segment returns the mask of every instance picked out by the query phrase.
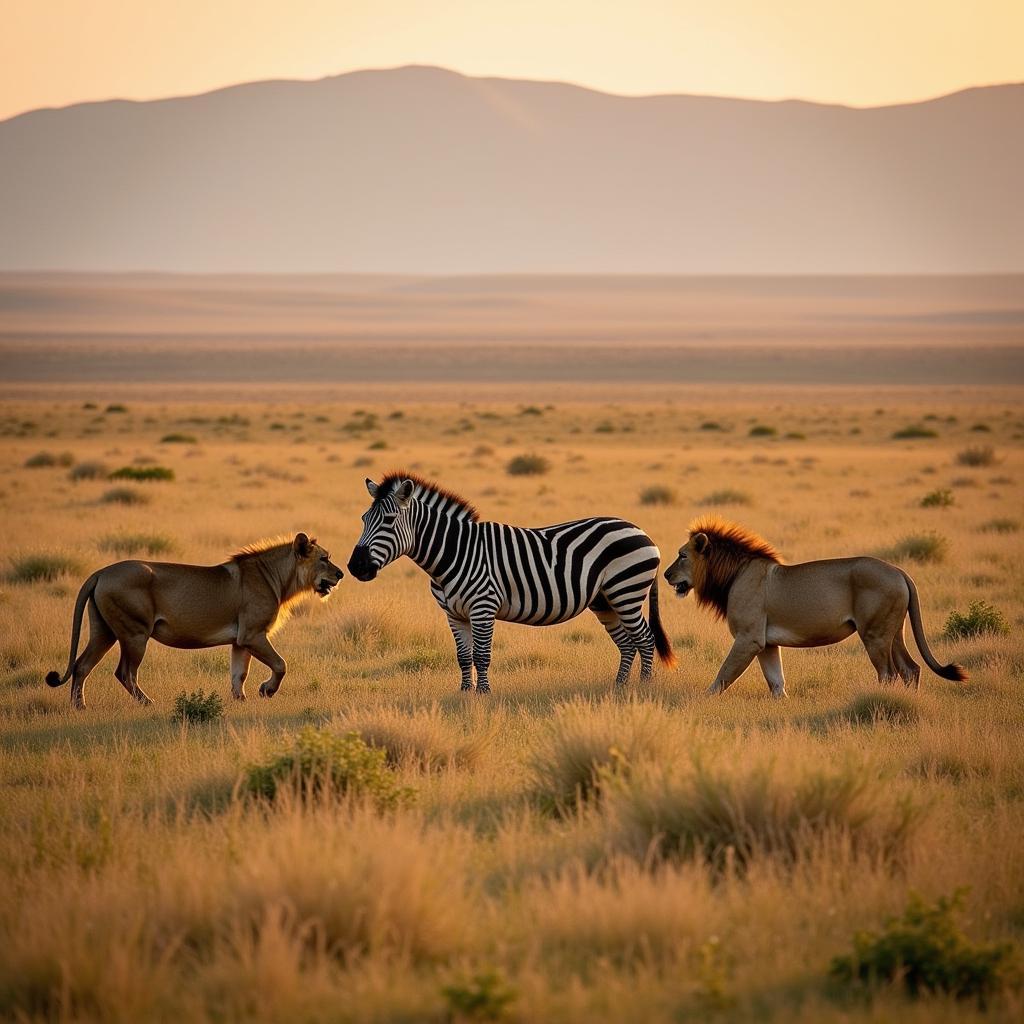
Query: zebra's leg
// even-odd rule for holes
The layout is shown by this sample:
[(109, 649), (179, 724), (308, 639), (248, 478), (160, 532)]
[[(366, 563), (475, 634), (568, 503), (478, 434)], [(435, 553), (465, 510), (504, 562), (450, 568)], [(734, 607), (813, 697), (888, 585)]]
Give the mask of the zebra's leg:
[(461, 691), (470, 691), (473, 686), (473, 633), (469, 622), (455, 618), (449, 614), (448, 621), (455, 643), (458, 663), (461, 675)]
[(607, 600), (620, 619), (623, 627), (640, 655), (641, 664), (640, 681), (645, 682), (652, 678), (655, 647), (654, 634), (642, 614), (642, 604), (650, 584), (638, 592), (634, 587), (624, 594), (608, 596)]
[(487, 694), (491, 693), (488, 677), (495, 619), (495, 612), (491, 609), (476, 611), (471, 612), (472, 654), (473, 661), (476, 671), (476, 693), (481, 694)]
[(599, 596), (597, 600), (590, 606), (595, 615), (604, 627), (620, 652), (620, 662), (615, 681), (616, 689), (624, 686), (628, 678), (637, 651), (636, 647), (616, 612), (612, 610), (605, 600)]

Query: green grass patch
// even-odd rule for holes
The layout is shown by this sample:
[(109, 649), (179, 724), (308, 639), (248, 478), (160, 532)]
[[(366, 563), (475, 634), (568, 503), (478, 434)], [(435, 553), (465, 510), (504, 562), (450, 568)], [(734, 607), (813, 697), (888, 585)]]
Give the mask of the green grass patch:
[(749, 429), (748, 436), (753, 437), (775, 437), (778, 433), (777, 428), (769, 425), (761, 424), (756, 424)]
[(746, 506), (752, 504), (752, 499), (749, 494), (732, 488), (724, 488), (710, 493), (700, 500), (701, 505), (715, 506), (738, 505)]
[(9, 579), (15, 583), (29, 583), (54, 581), (62, 576), (80, 574), (82, 566), (74, 559), (66, 555), (38, 553), (22, 556), (13, 560)]
[(160, 481), (172, 481), (175, 477), (174, 471), (168, 467), (156, 465), (147, 466), (125, 466), (113, 471), (107, 479), (114, 480), (130, 480), (139, 482)]
[(180, 692), (175, 701), (172, 721), (179, 723), (200, 724), (214, 722), (224, 717), (224, 705), (220, 696), (214, 692), (205, 693), (201, 688), (190, 693)]
[(928, 905), (917, 894), (912, 895), (902, 916), (889, 918), (879, 932), (863, 931), (855, 934), (852, 953), (834, 958), (830, 967), (830, 979), (841, 985), (874, 987), (900, 985), (912, 999), (927, 994), (949, 994), (958, 999), (975, 999), (981, 1008), (1006, 988), (1019, 984), (1020, 977), (1017, 953), (1011, 944), (973, 944), (958, 927), (954, 914), (963, 908), (963, 890), (957, 890), (951, 898), (941, 898), (933, 905)]
[(987, 602), (980, 600), (971, 603), (967, 612), (963, 613), (955, 610), (948, 616), (943, 632), (943, 638), (954, 641), (986, 635), (1008, 636), (1011, 631), (1010, 626), (1002, 612)]
[(925, 495), (920, 502), (920, 506), (924, 508), (947, 508), (953, 506), (955, 502), (954, 496), (952, 490), (943, 488), (944, 489), (937, 489)]
[(675, 504), (676, 500), (676, 492), (670, 487), (663, 485), (651, 485), (640, 492), (639, 500), (642, 505), (661, 505), (665, 506)]
[(944, 561), (948, 553), (950, 545), (947, 538), (937, 533), (908, 535), (902, 538), (891, 547), (879, 553), (879, 557), (896, 562), (907, 560), (925, 564), (930, 563), (940, 563)]
[(197, 439), (194, 435), (183, 433), (179, 433), (175, 432), (164, 435), (159, 442), (163, 444), (181, 444), (194, 445), (198, 443)]
[(252, 795), (273, 801), (285, 788), (302, 797), (347, 796), (366, 799), (380, 810), (393, 810), (411, 803), (415, 798), (415, 790), (400, 785), (388, 765), (386, 751), (371, 747), (354, 731), (339, 735), (329, 730), (307, 726), (267, 761), (247, 767), (244, 778), (245, 790)]
[(146, 504), (150, 500), (148, 496), (135, 489), (126, 487), (118, 487), (107, 490), (103, 495), (101, 501), (107, 504), (120, 504), (129, 506)]
[(174, 544), (170, 538), (161, 534), (139, 533), (108, 534), (99, 540), (98, 546), (101, 551), (121, 557), (130, 557), (140, 553), (144, 553), (153, 556), (170, 553), (174, 548)]

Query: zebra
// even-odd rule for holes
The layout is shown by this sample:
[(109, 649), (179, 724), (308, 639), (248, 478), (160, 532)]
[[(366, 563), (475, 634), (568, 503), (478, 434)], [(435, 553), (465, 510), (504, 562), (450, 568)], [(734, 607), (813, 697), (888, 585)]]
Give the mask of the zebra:
[[(445, 613), (454, 638), (463, 691), (472, 690), (475, 666), (477, 694), (490, 694), (489, 669), (495, 620), (535, 625), (562, 623), (590, 608), (621, 653), (615, 688), (624, 686), (639, 651), (642, 682), (651, 678), (655, 648), (662, 662), (671, 667), (677, 662), (659, 617), (657, 579), (660, 551), (639, 527), (615, 517), (593, 517), (547, 527), (525, 528), (480, 520), (477, 509), (453, 492), (409, 472), (392, 472), (378, 484), (367, 477), (365, 484), (373, 502), (362, 517), (364, 527), (347, 566), (358, 581), (372, 581), (383, 567), (406, 554), (429, 575), (432, 595)], [(641, 606), (650, 593), (650, 626), (644, 619)]]

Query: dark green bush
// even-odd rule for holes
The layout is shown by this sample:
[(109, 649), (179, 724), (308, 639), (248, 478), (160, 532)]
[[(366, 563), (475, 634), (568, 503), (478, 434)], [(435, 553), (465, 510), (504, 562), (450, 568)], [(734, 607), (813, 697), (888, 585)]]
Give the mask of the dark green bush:
[(992, 446), (985, 445), (966, 448), (957, 454), (956, 459), (958, 464), (971, 467), (983, 467), (992, 466), (996, 461), (995, 451)]
[(896, 431), (892, 435), (892, 439), (925, 439), (938, 437), (938, 433), (934, 429), (915, 424), (909, 425)]
[(1009, 944), (972, 944), (959, 929), (953, 915), (963, 906), (963, 890), (959, 890), (950, 898), (940, 898), (934, 906), (929, 906), (916, 894), (912, 896), (902, 917), (888, 919), (881, 932), (859, 932), (854, 936), (852, 954), (834, 958), (830, 967), (830, 978), (843, 985), (861, 984), (871, 986), (901, 983), (912, 998), (927, 993), (947, 993), (959, 999), (976, 998), (982, 1009), (989, 999), (1017, 980), (1018, 974), (1014, 948)]
[(517, 993), (505, 980), (499, 971), (489, 971), (476, 974), (468, 981), (443, 987), (442, 993), (447, 1002), (452, 1020), (485, 1021), (499, 1021), (504, 1017), (510, 1005), (517, 997)]
[(971, 638), (987, 634), (1004, 636), (1010, 634), (1010, 625), (1000, 611), (987, 602), (980, 600), (971, 603), (967, 612), (963, 613), (955, 610), (950, 613), (944, 628), (943, 635), (946, 640), (957, 640)]
[(925, 495), (921, 500), (920, 505), (925, 508), (945, 508), (954, 505), (954, 496), (951, 490), (947, 489), (937, 489)]
[(412, 802), (416, 796), (413, 788), (400, 786), (386, 762), (386, 751), (368, 746), (356, 731), (340, 735), (329, 730), (307, 726), (298, 733), (289, 744), (264, 763), (248, 766), (245, 778), (245, 789), (252, 795), (271, 800), (284, 788), (289, 788), (306, 797), (324, 794), (347, 795), (368, 798), (379, 810), (391, 810)]
[(108, 479), (115, 480), (152, 481), (169, 481), (174, 479), (174, 471), (168, 467), (158, 466), (124, 466), (111, 473)]
[(191, 693), (181, 692), (175, 700), (174, 711), (171, 721), (194, 724), (213, 722), (224, 716), (224, 706), (221, 698), (216, 692), (205, 693), (200, 688)]
[(114, 504), (133, 505), (146, 504), (149, 500), (148, 496), (134, 489), (126, 487), (118, 487), (106, 491), (102, 497), (101, 501), (108, 504)]
[(759, 424), (751, 427), (747, 434), (751, 437), (773, 437), (777, 435), (777, 429), (772, 426)]
[(10, 577), (11, 581), (18, 583), (50, 582), (65, 574), (78, 574), (81, 570), (79, 564), (73, 559), (64, 555), (34, 554), (21, 557), (14, 560)]
[(193, 445), (198, 443), (197, 438), (193, 435), (182, 433), (170, 433), (165, 435), (161, 438), (160, 443), (165, 444), (177, 443), (178, 444), (188, 444)]
[(514, 457), (506, 464), (506, 472), (511, 475), (543, 475), (549, 471), (550, 463), (545, 457), (534, 454), (525, 454)]

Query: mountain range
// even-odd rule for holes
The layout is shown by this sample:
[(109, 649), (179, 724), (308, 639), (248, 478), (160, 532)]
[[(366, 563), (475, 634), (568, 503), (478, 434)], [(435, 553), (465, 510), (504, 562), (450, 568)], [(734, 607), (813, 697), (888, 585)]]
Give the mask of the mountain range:
[(34, 111), (0, 122), (0, 269), (102, 271), (469, 273), (680, 273), (695, 274), (998, 273), (1024, 269), (1024, 84), (971, 89), (926, 102), (861, 110), (799, 101), (769, 102), (685, 95), (621, 97), (562, 83), (468, 77), (438, 68), (413, 66), (351, 73), (317, 81), (264, 81), (189, 97), (140, 102), (116, 100)]

